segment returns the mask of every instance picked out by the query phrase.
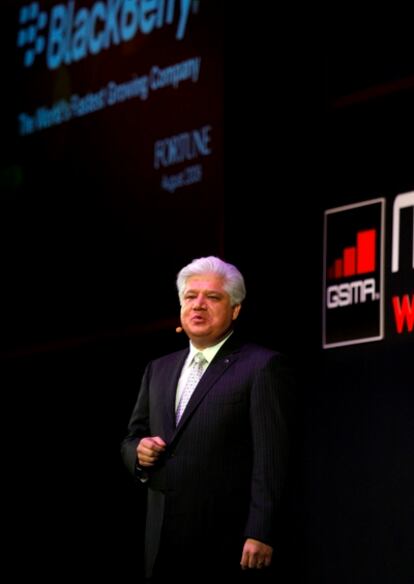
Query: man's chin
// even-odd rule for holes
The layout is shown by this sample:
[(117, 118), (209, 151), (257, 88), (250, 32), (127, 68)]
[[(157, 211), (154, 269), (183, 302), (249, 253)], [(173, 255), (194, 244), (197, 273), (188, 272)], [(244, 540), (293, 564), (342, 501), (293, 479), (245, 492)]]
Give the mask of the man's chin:
[(211, 331), (209, 330), (205, 327), (192, 326), (191, 328), (187, 329), (187, 335), (188, 335), (190, 339), (199, 340), (197, 341), (204, 340), (208, 341), (211, 337)]
[(195, 338), (199, 338), (203, 337), (208, 336), (208, 331), (207, 331), (204, 329), (196, 327), (192, 327), (191, 330), (188, 331), (189, 337), (194, 336)]

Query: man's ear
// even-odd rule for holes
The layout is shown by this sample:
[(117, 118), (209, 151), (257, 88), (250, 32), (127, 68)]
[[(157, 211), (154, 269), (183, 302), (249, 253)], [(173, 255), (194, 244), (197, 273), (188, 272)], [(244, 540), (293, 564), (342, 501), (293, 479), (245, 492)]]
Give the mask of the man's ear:
[(232, 320), (236, 320), (239, 315), (241, 308), (241, 304), (236, 304), (233, 308)]

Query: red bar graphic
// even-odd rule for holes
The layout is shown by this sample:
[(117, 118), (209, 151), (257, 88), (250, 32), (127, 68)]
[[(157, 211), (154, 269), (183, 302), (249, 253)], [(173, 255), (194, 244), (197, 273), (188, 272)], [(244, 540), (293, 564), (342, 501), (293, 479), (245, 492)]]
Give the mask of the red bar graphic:
[(346, 247), (343, 252), (343, 272), (344, 276), (351, 276), (355, 275), (356, 271), (356, 247)]
[(332, 264), (328, 267), (327, 272), (328, 279), (337, 279), (375, 271), (376, 267), (376, 229), (370, 229), (368, 230), (358, 231), (356, 237), (356, 246), (348, 246), (343, 249), (342, 257), (334, 260)]
[(341, 278), (343, 274), (342, 267), (342, 259), (336, 259), (334, 263), (335, 278)]
[(376, 243), (376, 229), (369, 229), (371, 230), (359, 231), (357, 234), (357, 273), (361, 274), (375, 271), (376, 259), (375, 249)]

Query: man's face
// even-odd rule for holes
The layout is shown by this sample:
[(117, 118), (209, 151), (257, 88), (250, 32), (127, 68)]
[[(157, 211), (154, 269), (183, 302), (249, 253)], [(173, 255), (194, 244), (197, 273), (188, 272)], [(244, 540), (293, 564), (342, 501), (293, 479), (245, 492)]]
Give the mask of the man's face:
[(224, 290), (222, 278), (216, 274), (210, 273), (192, 276), (187, 280), (181, 312), (181, 322), (184, 330), (195, 346), (201, 349), (215, 344), (220, 341), (230, 328), (232, 321), (236, 319), (242, 305), (231, 306), (229, 294)]

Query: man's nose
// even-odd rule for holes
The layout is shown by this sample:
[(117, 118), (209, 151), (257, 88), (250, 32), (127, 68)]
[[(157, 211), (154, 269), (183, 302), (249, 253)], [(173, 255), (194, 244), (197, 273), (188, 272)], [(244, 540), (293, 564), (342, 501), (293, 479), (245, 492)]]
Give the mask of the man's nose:
[(205, 305), (205, 300), (203, 295), (201, 294), (199, 294), (195, 299), (195, 301), (193, 307), (193, 308), (198, 309), (203, 308)]

